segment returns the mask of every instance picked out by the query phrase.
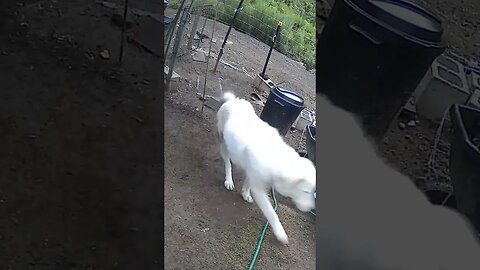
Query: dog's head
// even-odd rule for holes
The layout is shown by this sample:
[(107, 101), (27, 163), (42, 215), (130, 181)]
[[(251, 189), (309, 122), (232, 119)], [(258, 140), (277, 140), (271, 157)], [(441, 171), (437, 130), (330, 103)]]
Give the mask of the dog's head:
[(275, 187), (278, 192), (284, 196), (291, 198), (299, 210), (305, 212), (309, 211), (315, 208), (315, 202), (313, 194), (316, 190), (316, 170), (314, 164), (306, 158), (298, 157), (296, 164), (296, 166), (287, 166), (282, 174), (283, 180), (280, 185), (276, 185)]

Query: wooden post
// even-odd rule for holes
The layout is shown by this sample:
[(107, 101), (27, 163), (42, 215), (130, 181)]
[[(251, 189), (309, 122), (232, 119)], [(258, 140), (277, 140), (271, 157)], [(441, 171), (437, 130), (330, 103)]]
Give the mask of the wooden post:
[(201, 16), (201, 9), (197, 8), (194, 15), (195, 16), (190, 34), (190, 37), (187, 45), (187, 49), (190, 50), (192, 49), (192, 45), (193, 43), (194, 37), (196, 34), (197, 27)]
[(125, 0), (124, 4), (123, 21), (122, 29), (121, 34), (121, 39), (119, 57), (119, 63), (121, 63), (123, 59), (123, 55), (125, 39), (125, 34), (127, 22), (128, 8), (129, 4), (129, 0)]

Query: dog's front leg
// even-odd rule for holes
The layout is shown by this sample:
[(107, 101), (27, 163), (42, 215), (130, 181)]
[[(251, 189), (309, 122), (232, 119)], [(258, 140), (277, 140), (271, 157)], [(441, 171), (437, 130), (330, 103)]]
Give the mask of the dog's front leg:
[(254, 200), (259, 207), (262, 212), (269, 222), (273, 232), (277, 239), (283, 244), (288, 244), (288, 237), (273, 207), (270, 202), (268, 195), (264, 190), (260, 190), (256, 188), (251, 188), (250, 192)]

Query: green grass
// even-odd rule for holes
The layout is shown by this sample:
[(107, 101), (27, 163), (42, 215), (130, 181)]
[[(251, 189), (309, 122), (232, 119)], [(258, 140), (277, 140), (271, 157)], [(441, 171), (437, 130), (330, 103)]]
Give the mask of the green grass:
[[(243, 4), (243, 8), (238, 14), (234, 26), (238, 30), (246, 33), (269, 45), (271, 44), (271, 38), (279, 21), (283, 22), (275, 47), (278, 51), (304, 63), (307, 69), (311, 69), (315, 68), (315, 2), (312, 0), (245, 0)], [(206, 10), (206, 16), (213, 19), (215, 15), (215, 8), (218, 8), (218, 20), (228, 24), (230, 23), (234, 13), (234, 9), (238, 6), (239, 0), (204, 0), (193, 3), (205, 5), (214, 5)], [(172, 0), (169, 5), (173, 8), (178, 8), (182, 0)], [(188, 5), (190, 1), (187, 1), (184, 5)]]

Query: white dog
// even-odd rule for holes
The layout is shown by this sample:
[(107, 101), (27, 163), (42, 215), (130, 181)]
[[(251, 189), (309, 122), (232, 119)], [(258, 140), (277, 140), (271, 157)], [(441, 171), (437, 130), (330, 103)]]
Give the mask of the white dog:
[(352, 115), (336, 107), (322, 95), (317, 95), (317, 120), (319, 124), (317, 131), (317, 166), (318, 172), (317, 227), (316, 231), (317, 241), (317, 269), (340, 270), (360, 269), (379, 270), (395, 269), (400, 270), (473, 270), (480, 269), (480, 247), (471, 225), (465, 217), (444, 207), (432, 205), (408, 177), (401, 174), (384, 162), (377, 154)]
[(316, 171), (314, 165), (310, 160), (300, 157), (296, 151), (284, 142), (277, 130), (259, 118), (256, 114), (252, 105), (246, 100), (237, 98), (231, 93), (225, 93), (222, 98), (222, 105), (217, 113), (218, 136), (220, 141), (220, 152), (225, 164), (225, 186), (229, 191), (234, 189), (231, 161), (245, 171), (246, 177), (241, 193), (245, 201), (257, 204), (269, 222), (274, 234), (279, 241), (284, 244), (288, 244), (288, 238), (282, 225), (270, 202), (267, 190), (273, 186), (275, 191), (284, 196), (292, 199), (298, 209), (305, 212), (314, 208), (315, 204), (313, 196), (316, 186)]

